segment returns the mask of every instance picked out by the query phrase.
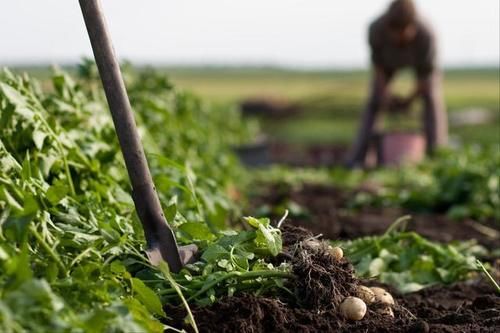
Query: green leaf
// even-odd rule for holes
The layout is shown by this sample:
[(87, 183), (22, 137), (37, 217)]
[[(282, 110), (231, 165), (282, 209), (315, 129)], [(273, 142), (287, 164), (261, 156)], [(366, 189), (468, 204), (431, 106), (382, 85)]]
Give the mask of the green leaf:
[(33, 215), (20, 216), (10, 215), (7, 219), (3, 225), (3, 228), (6, 236), (11, 239), (15, 240), (19, 242), (23, 242), (25, 241), (29, 226), (33, 218)]
[(121, 261), (117, 260), (116, 260), (111, 263), (110, 268), (112, 272), (123, 274), (124, 273), (127, 271), (125, 267)]
[(369, 268), (369, 273), (370, 277), (377, 276), (379, 276), (384, 270), (386, 266), (385, 262), (383, 259), (379, 258), (376, 258), (370, 263)]
[(25, 241), (22, 246), (18, 255), (8, 262), (6, 273), (10, 278), (6, 289), (10, 289), (12, 290), (17, 288), (27, 281), (29, 281), (33, 276), (33, 274), (30, 263), (30, 259), (28, 245)]
[(164, 209), (164, 212), (166, 220), (170, 223), (173, 222), (176, 216), (177, 212), (177, 205), (176, 203), (172, 203)]
[[(138, 322), (149, 332), (160, 333), (164, 332), (164, 325), (160, 322), (154, 319), (151, 315), (147, 308), (136, 299), (132, 298), (125, 298), (124, 302), (131, 314), (134, 320)], [(106, 320), (102, 323), (104, 324), (103, 331), (106, 331), (106, 326), (109, 325)]]
[(223, 247), (217, 244), (212, 244), (204, 251), (201, 257), (201, 259), (202, 259), (209, 263), (213, 263), (221, 259), (229, 259), (229, 257), (230, 253)]
[(256, 232), (254, 231), (240, 231), (239, 233), (235, 233), (231, 234), (227, 232), (225, 232), (226, 235), (220, 238), (217, 242), (217, 244), (225, 248), (228, 248), (241, 244), (254, 240), (256, 237)]
[(259, 224), (259, 229), (257, 232), (256, 243), (265, 243), (265, 246), (270, 253), (274, 256), (278, 255), (282, 249), (282, 244), (281, 235), (278, 229), (271, 230), (263, 224)]
[(38, 150), (42, 150), (44, 141), (48, 135), (44, 132), (39, 130), (34, 130), (32, 134), (33, 141)]
[(53, 185), (48, 189), (46, 193), (46, 197), (52, 205), (55, 205), (61, 201), (68, 194), (69, 190), (67, 186), (61, 185)]
[(198, 222), (188, 222), (179, 226), (178, 229), (183, 232), (187, 234), (193, 240), (201, 241), (204, 240), (210, 241), (216, 238), (214, 234), (212, 234), (210, 230), (206, 224)]
[(0, 260), (5, 260), (9, 259), (10, 256), (9, 255), (7, 251), (0, 245)]
[(20, 211), (24, 210), (23, 209), (22, 204), (17, 201), (15, 197), (10, 194), (6, 187), (4, 187), (3, 190), (3, 197), (6, 201), (9, 206), (15, 210)]
[(4, 83), (0, 82), (0, 89), (3, 93), (4, 95), (10, 103), (18, 107), (21, 107), (26, 105), (26, 99), (16, 90), (12, 87)]
[(244, 220), (253, 227), (257, 229), (258, 229), (260, 225), (269, 226), (270, 222), (271, 221), (267, 218), (263, 218), (259, 219), (252, 217), (245, 217)]
[(156, 293), (147, 286), (146, 286), (142, 280), (135, 278), (131, 278), (132, 288), (135, 293), (138, 300), (152, 313), (160, 316), (165, 318), (165, 314), (163, 310), (161, 302), (159, 298)]
[(53, 155), (44, 155), (40, 154), (38, 155), (39, 159), (39, 168), (42, 174), (45, 178), (48, 177), (49, 174), (52, 167), (55, 163), (57, 161), (57, 157)]

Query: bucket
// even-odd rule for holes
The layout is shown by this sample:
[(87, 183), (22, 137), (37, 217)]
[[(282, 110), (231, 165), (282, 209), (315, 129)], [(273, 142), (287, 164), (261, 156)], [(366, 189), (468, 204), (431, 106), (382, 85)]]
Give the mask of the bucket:
[(418, 133), (393, 132), (391, 133), (383, 133), (379, 142), (379, 164), (387, 166), (399, 166), (403, 164), (411, 164), (419, 162), (425, 158), (426, 146), (426, 141), (422, 134)]

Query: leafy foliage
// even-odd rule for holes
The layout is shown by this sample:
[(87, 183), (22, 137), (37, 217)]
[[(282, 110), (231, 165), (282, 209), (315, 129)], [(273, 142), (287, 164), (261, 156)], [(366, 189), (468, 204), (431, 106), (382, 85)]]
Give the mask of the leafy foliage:
[[(189, 301), (193, 301), (200, 305), (212, 304), (218, 297), (224, 295), (232, 295), (237, 292), (244, 291), (253, 291), (257, 293), (270, 292), (283, 287), (283, 278), (292, 278), (289, 265), (285, 264), (276, 267), (264, 260), (264, 258), (275, 256), (281, 251), (281, 234), (280, 230), (271, 226), (269, 219), (257, 219), (248, 216), (245, 220), (250, 226), (251, 230), (238, 232), (234, 231), (226, 231), (215, 241), (210, 243), (203, 251), (200, 261), (186, 266), (176, 277), (175, 282), (182, 287), (183, 293)], [(178, 302), (179, 298), (175, 286), (168, 287), (158, 274), (155, 273), (144, 278), (151, 283), (151, 287), (158, 290), (166, 302)], [(152, 274), (147, 271), (138, 274)]]
[(485, 250), (473, 241), (453, 244), (441, 244), (432, 242), (413, 232), (396, 231), (390, 230), (383, 235), (363, 238), (344, 242), (343, 246), (346, 251), (346, 255), (355, 266), (357, 275), (368, 278), (375, 277), (380, 281), (394, 286), (403, 292), (412, 292), (434, 284), (449, 284), (456, 281), (463, 280), (470, 276), (470, 273), (477, 270), (476, 255), (484, 254)]
[(500, 222), (500, 150), (496, 147), (484, 148), (470, 147), (465, 149), (442, 151), (433, 159), (415, 166), (407, 166), (398, 171), (390, 170), (382, 170), (367, 174), (365, 181), (370, 181), (378, 184), (380, 188), (373, 194), (362, 192), (353, 201), (354, 206), (376, 205), (389, 206), (399, 206), (413, 211), (444, 212), (456, 219), (469, 218), (480, 220), (492, 219)]
[[(164, 276), (149, 265), (143, 250), (144, 239), (129, 194), (130, 188), (110, 117), (91, 63), (85, 63), (81, 69), (81, 78), (77, 81), (58, 71), (53, 78), (51, 91), (42, 91), (36, 81), (5, 71), (0, 80), (0, 270), (0, 332), (45, 331), (49, 332), (86, 331), (161, 332), (166, 327), (157, 320), (167, 315), (162, 310), (162, 301), (144, 276), (156, 274), (167, 284)], [(242, 170), (230, 153), (230, 145), (250, 134), (234, 112), (223, 113), (202, 103), (195, 97), (175, 90), (164, 78), (153, 73), (138, 74), (129, 70), (126, 74), (141, 133), (167, 218), (175, 228), (181, 242), (195, 242), (205, 249), (214, 241), (223, 239), (227, 219), (239, 214), (227, 191)], [(255, 262), (276, 251), (279, 237), (267, 225), (261, 229), (259, 221), (254, 236), (263, 255), (255, 253), (248, 270), (257, 268)], [(222, 267), (219, 259), (216, 270), (229, 270)], [(231, 126), (219, 126), (223, 121)]]
[(0, 203), (1, 217), (0, 247), (2, 251), (0, 285), (2, 317), (0, 321), (0, 329), (5, 332), (32, 331), (97, 330), (107, 327), (117, 331), (140, 330), (146, 327), (153, 329), (160, 327), (151, 318), (146, 306), (132, 298), (130, 277), (118, 275), (106, 264), (123, 255), (145, 260), (140, 251), (141, 236), (137, 224), (133, 224), (134, 209), (127, 194), (127, 182), (121, 168), (119, 154), (109, 118), (105, 115), (103, 105), (89, 99), (73, 80), (62, 74), (56, 74), (53, 79), (54, 93), (43, 94), (35, 82), (5, 72), (0, 88), (0, 103), (2, 130), (0, 134), (0, 153), (2, 164), (0, 179)]

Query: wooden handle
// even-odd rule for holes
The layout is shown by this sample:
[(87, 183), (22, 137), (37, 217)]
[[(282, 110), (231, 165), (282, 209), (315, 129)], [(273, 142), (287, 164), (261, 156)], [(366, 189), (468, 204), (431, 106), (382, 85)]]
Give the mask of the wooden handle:
[(161, 205), (152, 180), (143, 148), (137, 131), (135, 122), (117, 59), (114, 52), (100, 2), (99, 0), (79, 0), (81, 8), (104, 89), (131, 183), (133, 191), (133, 198), (137, 212), (143, 226), (149, 249), (159, 248), (163, 259), (166, 260), (173, 272), (178, 272), (182, 266), (174, 234), (168, 225), (162, 211)]

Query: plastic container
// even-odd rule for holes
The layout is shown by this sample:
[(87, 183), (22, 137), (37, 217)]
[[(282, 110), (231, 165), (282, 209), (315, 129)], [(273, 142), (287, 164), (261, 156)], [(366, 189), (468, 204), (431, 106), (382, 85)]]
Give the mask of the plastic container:
[(426, 145), (426, 141), (422, 134), (418, 133), (392, 132), (382, 134), (379, 143), (379, 164), (387, 166), (399, 166), (403, 164), (410, 164), (419, 162), (425, 158)]

